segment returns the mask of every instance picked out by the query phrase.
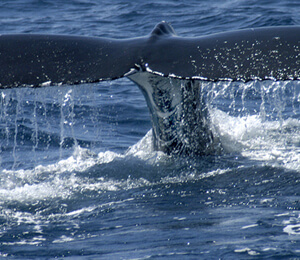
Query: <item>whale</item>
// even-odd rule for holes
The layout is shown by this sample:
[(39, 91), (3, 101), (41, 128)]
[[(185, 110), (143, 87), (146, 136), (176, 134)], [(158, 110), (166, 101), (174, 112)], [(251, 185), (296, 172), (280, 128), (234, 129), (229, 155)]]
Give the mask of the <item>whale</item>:
[(170, 154), (189, 155), (203, 155), (212, 154), (222, 150), (222, 145), (212, 130), (211, 121), (206, 99), (202, 92), (201, 87), (204, 82), (212, 82), (227, 81), (231, 82), (300, 80), (300, 26), (289, 26), (254, 28), (219, 33), (197, 37), (181, 37), (176, 34), (172, 26), (166, 22), (158, 23), (149, 35), (143, 37), (120, 39), (64, 35), (18, 34), (0, 35), (0, 88), (40, 87), (83, 84), (111, 80), (126, 77), (138, 85), (144, 96), (151, 116), (152, 126), (153, 145), (154, 149)]

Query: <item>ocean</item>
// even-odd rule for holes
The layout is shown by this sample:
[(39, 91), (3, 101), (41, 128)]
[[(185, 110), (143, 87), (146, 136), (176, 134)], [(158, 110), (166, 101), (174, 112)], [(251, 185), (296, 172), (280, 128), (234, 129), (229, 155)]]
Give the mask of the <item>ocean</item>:
[[(206, 95), (213, 128), (224, 148), (221, 153), (203, 156), (172, 156), (154, 150), (152, 146), (151, 120), (144, 97), (136, 85), (125, 77), (114, 81), (68, 86), (0, 90), (0, 257), (10, 259), (268, 259), (300, 259), (300, 81), (275, 82), (271, 81), (241, 83), (221, 82), (204, 82), (202, 88)], [(60, 34), (108, 37), (121, 39), (149, 35), (156, 24), (162, 21), (170, 22), (179, 36), (192, 37), (245, 28), (300, 24), (300, 2), (295, 0), (262, 1), (256, 0), (178, 1), (160, 0), (148, 1), (36, 0), (0, 1), (0, 34), (23, 33)]]

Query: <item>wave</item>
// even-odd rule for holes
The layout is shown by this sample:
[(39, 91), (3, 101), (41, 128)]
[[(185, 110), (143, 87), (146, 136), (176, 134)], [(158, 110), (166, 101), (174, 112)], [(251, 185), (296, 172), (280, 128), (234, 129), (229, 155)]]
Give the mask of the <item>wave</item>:
[(205, 178), (225, 173), (233, 170), (230, 161), (240, 157), (240, 160), (235, 167), (245, 167), (249, 164), (257, 167), (266, 165), (290, 170), (299, 171), (300, 167), (299, 153), (300, 155), (299, 140), (294, 137), (300, 135), (293, 129), (300, 129), (300, 121), (295, 119), (288, 119), (282, 122), (263, 122), (258, 116), (238, 117), (233, 117), (220, 110), (213, 110), (211, 114), (215, 128), (224, 148), (224, 153), (220, 159), (212, 157), (196, 158), (172, 157), (158, 151), (154, 151), (152, 145), (152, 130), (136, 144), (131, 147), (124, 153), (109, 151), (95, 153), (88, 149), (76, 146), (71, 156), (49, 165), (38, 165), (32, 169), (2, 170), (1, 174), (0, 201), (17, 201), (21, 202), (36, 201), (46, 199), (68, 199), (74, 196), (91, 192), (101, 193), (103, 192), (125, 190), (143, 187), (151, 187), (157, 185), (195, 181)]
[[(121, 116), (114, 129), (122, 129), (113, 131), (108, 127), (104, 132), (103, 128), (108, 122), (92, 113), (92, 118), (86, 120), (87, 110), (94, 111), (100, 105), (100, 110), (109, 104), (105, 101), (112, 100), (112, 90), (103, 89), (99, 92), (91, 86), (63, 88), (59, 90), (51, 89), (52, 95), (47, 95), (47, 90), (40, 90), (22, 89), (20, 93), (10, 90), (2, 93), (1, 104), (2, 108), (1, 121), (4, 126), (1, 148), (4, 152), (2, 156), (2, 170), (0, 176), (0, 198), (4, 201), (33, 201), (46, 198), (56, 198), (67, 199), (79, 193), (112, 191), (164, 184), (198, 180), (206, 177), (225, 173), (235, 168), (253, 166), (259, 167), (264, 165), (296, 171), (300, 171), (300, 126), (299, 111), (300, 95), (299, 82), (273, 82), (255, 82), (243, 84), (233, 83), (206, 83), (202, 85), (202, 90), (208, 100), (210, 119), (214, 134), (222, 144), (223, 152), (219, 155), (196, 158), (169, 156), (161, 152), (153, 150), (151, 130), (138, 142), (127, 149), (111, 149), (124, 143), (123, 148), (138, 138), (129, 139), (131, 129), (134, 127), (135, 136), (139, 119), (144, 118), (147, 111), (144, 105), (141, 118), (137, 110), (131, 117), (138, 121), (130, 122), (130, 128), (125, 123), (129, 115)], [(95, 150), (92, 145), (93, 134), (82, 134), (82, 123), (92, 119), (100, 129), (96, 137), (100, 135), (100, 143)], [(121, 93), (118, 89), (114, 94), (120, 93), (123, 104), (127, 94), (131, 101), (138, 97), (140, 102), (144, 102), (136, 92), (134, 98), (131, 87), (125, 80), (114, 84), (121, 84), (125, 90)], [(95, 106), (89, 104), (82, 97), (92, 97), (96, 90), (99, 94), (95, 100)], [(76, 131), (81, 135), (85, 135), (88, 140), (87, 146), (76, 137)], [(13, 168), (4, 166), (10, 155), (13, 159)], [(43, 135), (44, 130), (57, 132), (57, 137)], [(115, 107), (118, 101), (113, 100), (110, 108), (103, 110), (103, 115)], [(76, 129), (76, 121), (80, 119), (80, 112), (84, 112), (84, 121), (79, 121), (79, 128)], [(47, 116), (58, 119), (59, 125), (54, 125)], [(24, 160), (22, 156), (34, 154), (33, 159)], [(123, 131), (123, 139), (116, 137), (117, 131)], [(84, 106), (76, 108), (77, 101)], [(52, 150), (51, 142), (57, 143)], [(50, 106), (54, 99), (56, 106)], [(18, 160), (23, 163), (18, 166)], [(150, 126), (146, 124), (141, 128)], [(22, 119), (22, 125), (18, 122)]]

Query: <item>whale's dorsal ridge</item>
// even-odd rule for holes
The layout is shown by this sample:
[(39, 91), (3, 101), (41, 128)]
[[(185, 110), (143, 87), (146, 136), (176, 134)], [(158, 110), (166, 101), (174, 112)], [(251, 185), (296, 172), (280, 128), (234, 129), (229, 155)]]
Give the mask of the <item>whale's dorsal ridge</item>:
[(155, 26), (150, 35), (151, 39), (152, 37), (163, 36), (177, 36), (176, 32), (175, 31), (169, 22), (162, 21)]

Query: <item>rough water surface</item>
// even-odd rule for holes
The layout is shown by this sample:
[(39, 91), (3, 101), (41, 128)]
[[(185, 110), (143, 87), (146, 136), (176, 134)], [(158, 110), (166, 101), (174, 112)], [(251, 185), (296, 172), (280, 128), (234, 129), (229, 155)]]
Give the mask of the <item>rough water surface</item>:
[[(11, 259), (52, 259), (57, 258), (86, 259), (300, 259), (300, 81), (275, 82), (271, 81), (241, 83), (225, 82), (202, 82), (201, 91), (208, 103), (213, 132), (221, 141), (223, 150), (220, 154), (196, 157), (167, 155), (153, 150), (151, 139), (152, 133), (149, 113), (144, 98), (137, 87), (126, 78), (115, 81), (81, 85), (32, 89), (27, 88), (3, 90), (0, 96), (0, 257)], [(299, 25), (300, 4), (296, 1), (187, 1), (97, 1), (83, 0), (65, 1), (17, 0), (0, 2), (0, 33), (51, 33), (123, 38), (148, 35), (156, 23), (165, 20), (170, 22), (178, 34), (189, 37), (243, 28), (282, 25)]]

